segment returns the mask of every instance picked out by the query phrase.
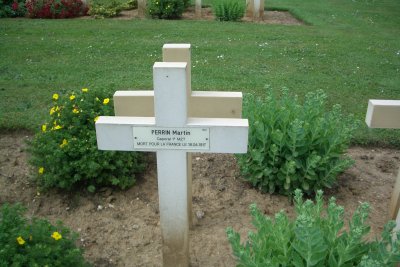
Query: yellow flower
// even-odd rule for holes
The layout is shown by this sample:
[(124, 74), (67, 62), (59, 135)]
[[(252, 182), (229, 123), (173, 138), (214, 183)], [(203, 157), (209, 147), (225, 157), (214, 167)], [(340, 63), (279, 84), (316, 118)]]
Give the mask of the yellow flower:
[(94, 118), (94, 122), (98, 122), (97, 121), (99, 118), (99, 116), (98, 116)]
[(47, 125), (45, 124), (44, 123), (41, 127), (42, 132), (46, 132), (47, 128)]
[(38, 172), (41, 176), (44, 172), (44, 167), (40, 167), (38, 170)]
[(58, 125), (54, 125), (56, 126), (52, 127), (52, 130), (58, 130), (62, 128), (62, 126)]
[(103, 100), (103, 104), (106, 105), (108, 104), (110, 100), (108, 99), (110, 98), (106, 98)]
[(75, 114), (79, 113), (79, 110), (76, 108), (74, 108), (72, 112)]
[(69, 99), (71, 100), (71, 101), (75, 99), (75, 95), (70, 95)]
[(68, 143), (69, 142), (65, 139), (64, 138), (61, 144), (60, 143), (60, 148), (61, 148), (65, 147)]
[(53, 234), (51, 236), (53, 239), (58, 240), (62, 238), (62, 235), (61, 234), (57, 232), (53, 232)]
[(56, 108), (54, 107), (53, 106), (50, 110), (50, 115), (52, 115), (56, 112)]
[(52, 98), (54, 99), (52, 100), (58, 100), (59, 96), (56, 92), (55, 95), (54, 93)]
[(84, 91), (84, 93), (88, 92), (88, 88), (82, 88), (83, 89), (81, 89), (83, 93)]
[(24, 245), (25, 244), (25, 240), (20, 236), (16, 239), (19, 245)]

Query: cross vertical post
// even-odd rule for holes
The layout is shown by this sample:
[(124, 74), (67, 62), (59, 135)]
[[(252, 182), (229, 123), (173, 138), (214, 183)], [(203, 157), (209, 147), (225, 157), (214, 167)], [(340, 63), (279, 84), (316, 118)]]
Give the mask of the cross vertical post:
[[(163, 62), (187, 62), (186, 71), (186, 90), (187, 100), (190, 98), (191, 94), (191, 48), (190, 44), (165, 44), (162, 49), (163, 58)], [(187, 191), (188, 205), (189, 227), (193, 227), (192, 197), (192, 154), (187, 152)], [(187, 109), (185, 114), (188, 114), (189, 104), (186, 102)]]
[(195, 0), (195, 14), (197, 18), (201, 18), (202, 14), (202, 10), (201, 12), (202, 7), (201, 0)]
[[(163, 239), (163, 267), (184, 266), (189, 266), (189, 209), (187, 169), (187, 154), (185, 151), (173, 150), (161, 150), (157, 152), (157, 166), (159, 197), (159, 204), (161, 228)], [(155, 107), (155, 121), (157, 126), (164, 127), (182, 127), (186, 126), (187, 120), (187, 91), (186, 77), (187, 63), (170, 63), (166, 65), (162, 63), (156, 63), (153, 68), (154, 75)]]

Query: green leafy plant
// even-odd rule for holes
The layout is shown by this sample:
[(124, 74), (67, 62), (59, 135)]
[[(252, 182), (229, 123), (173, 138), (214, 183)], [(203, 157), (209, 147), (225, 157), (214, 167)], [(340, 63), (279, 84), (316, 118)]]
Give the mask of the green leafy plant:
[(239, 21), (244, 16), (246, 5), (245, 7), (245, 2), (242, 0), (217, 0), (213, 5), (213, 11), (217, 20), (222, 21)]
[(153, 18), (166, 19), (177, 19), (181, 17), (184, 10), (184, 2), (181, 0), (149, 0), (147, 4), (147, 8), (149, 16)]
[[(324, 204), (322, 191), (318, 191), (315, 204), (310, 200), (302, 201), (303, 193), (299, 190), (295, 190), (295, 202), (296, 220), (290, 220), (283, 211), (275, 214), (275, 220), (263, 215), (261, 211), (254, 204), (249, 207), (257, 232), (249, 232), (247, 242), (241, 244), (240, 235), (231, 228), (227, 228), (227, 235), (235, 256), (238, 262), (237, 266), (248, 267), (270, 266), (268, 267), (293, 266), (299, 267), (306, 266), (325, 266), (334, 267), (357, 266), (393, 266), (400, 261), (400, 232), (393, 233), (395, 222), (390, 222), (385, 226), (381, 239), (370, 242), (364, 240), (370, 229), (366, 222), (369, 211), (368, 203), (363, 203), (358, 207), (348, 225), (348, 231), (344, 227), (344, 208), (336, 204), (335, 198), (331, 198), (324, 214)], [(397, 235), (397, 240), (391, 238), (391, 234)]]
[(4, 204), (0, 209), (0, 267), (15, 266), (76, 266), (78, 267), (90, 265), (83, 259), (83, 251), (75, 245), (77, 238), (77, 234), (72, 232), (59, 221), (55, 226), (51, 224), (46, 220), (34, 218), (29, 222), (23, 215), (25, 209), (19, 204), (14, 205)]
[(295, 188), (301, 188), (305, 193), (310, 194), (325, 187), (331, 187), (336, 180), (336, 176), (354, 163), (349, 157), (344, 156), (350, 142), (353, 133), (359, 124), (352, 116), (343, 116), (340, 105), (335, 105), (332, 110), (326, 111), (325, 104), (327, 96), (321, 91), (311, 92), (306, 95), (304, 103), (300, 104), (297, 96), (290, 95), (288, 90), (284, 89), (280, 98), (271, 93), (264, 99), (259, 98), (249, 95), (245, 98), (244, 109), (245, 116), (248, 117), (250, 126), (249, 133), (249, 146), (248, 153), (237, 157), (244, 178), (263, 191), (272, 193), (291, 194)]
[(105, 0), (91, 0), (89, 3), (89, 10), (88, 14), (96, 18), (106, 18), (118, 16), (122, 10), (127, 10), (137, 8), (137, 0), (122, 1), (120, 0), (113, 0), (109, 1)]
[(0, 0), (0, 18), (7, 17), (21, 17), (25, 16), (26, 13), (25, 0)]
[(45, 188), (53, 187), (70, 190), (75, 186), (87, 186), (89, 191), (94, 191), (97, 186), (116, 186), (123, 189), (133, 185), (135, 181), (134, 174), (142, 171), (144, 166), (142, 154), (129, 152), (101, 151), (97, 149), (97, 145), (95, 129), (95, 122), (100, 115), (113, 115), (112, 100), (102, 91), (95, 92), (83, 87), (81, 90), (66, 94), (53, 94), (53, 105), (49, 111), (50, 115), (30, 144), (29, 149), (31, 156), (30, 162), (34, 166), (36, 179), (39, 185)]

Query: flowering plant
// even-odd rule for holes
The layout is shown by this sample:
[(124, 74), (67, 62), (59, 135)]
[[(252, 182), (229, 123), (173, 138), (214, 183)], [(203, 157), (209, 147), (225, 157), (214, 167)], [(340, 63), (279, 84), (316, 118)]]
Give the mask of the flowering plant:
[(88, 11), (88, 7), (80, 0), (27, 0), (25, 4), (27, 11), (28, 16), (32, 18), (69, 18), (81, 16), (86, 15)]
[(73, 266), (80, 267), (89, 265), (85, 261), (82, 255), (83, 251), (75, 245), (77, 234), (73, 233), (60, 222), (55, 225), (50, 224), (47, 220), (33, 218), (31, 222), (24, 218), (23, 215), (25, 209), (20, 204), (14, 205), (4, 204), (0, 209), (0, 266)]
[(148, 12), (149, 16), (153, 18), (166, 19), (176, 19), (181, 17), (184, 10), (185, 6), (184, 2), (181, 0), (152, 0), (148, 1)]
[(41, 125), (40, 129), (30, 144), (29, 149), (31, 156), (30, 162), (34, 166), (36, 179), (39, 185), (45, 188), (55, 187), (65, 189), (71, 189), (75, 186), (87, 186), (89, 191), (94, 191), (97, 186), (117, 186), (123, 189), (133, 185), (135, 181), (134, 174), (143, 170), (142, 154), (129, 152), (99, 151), (97, 147), (95, 128), (95, 122), (100, 115), (113, 115), (112, 99), (103, 92), (94, 92), (86, 88), (66, 94), (52, 94), (53, 104), (49, 111), (48, 121)]

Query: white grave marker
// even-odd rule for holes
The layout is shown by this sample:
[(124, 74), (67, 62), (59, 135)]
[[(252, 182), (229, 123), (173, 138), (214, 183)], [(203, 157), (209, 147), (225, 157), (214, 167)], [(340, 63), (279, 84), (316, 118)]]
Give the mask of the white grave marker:
[(197, 18), (201, 18), (202, 14), (202, 5), (201, 0), (195, 0), (195, 14)]
[[(385, 128), (400, 129), (400, 100), (369, 100), (367, 113), (366, 116), (366, 122), (369, 128)], [(400, 231), (400, 170), (399, 172), (392, 195), (390, 210), (390, 219), (396, 220), (396, 229)]]
[(168, 267), (189, 266), (189, 242), (188, 238), (189, 230), (189, 209), (187, 167), (187, 152), (228, 153), (247, 153), (248, 121), (244, 119), (196, 118), (188, 118), (187, 72), (187, 63), (156, 62), (153, 67), (154, 97), (155, 117), (99, 117), (96, 123), (96, 133), (99, 150), (140, 151), (157, 151), (157, 166), (159, 197), (160, 219), (163, 238), (163, 266)]
[[(187, 62), (187, 94), (189, 98), (188, 103), (188, 117), (213, 118), (241, 118), (242, 108), (242, 93), (238, 92), (195, 91), (191, 91), (191, 44), (165, 44), (162, 49), (164, 62)], [(154, 91), (148, 91), (136, 90), (134, 91), (117, 91), (113, 96), (115, 113), (116, 116), (145, 117), (154, 117)], [(192, 158), (189, 152), (188, 157), (188, 183), (189, 217), (190, 227), (192, 224), (192, 191), (191, 187), (192, 181)]]
[(147, 4), (147, 0), (138, 0), (138, 16), (140, 17), (144, 17), (146, 16)]
[(251, 18), (254, 20), (263, 20), (264, 16), (264, 0), (246, 0), (246, 16)]

